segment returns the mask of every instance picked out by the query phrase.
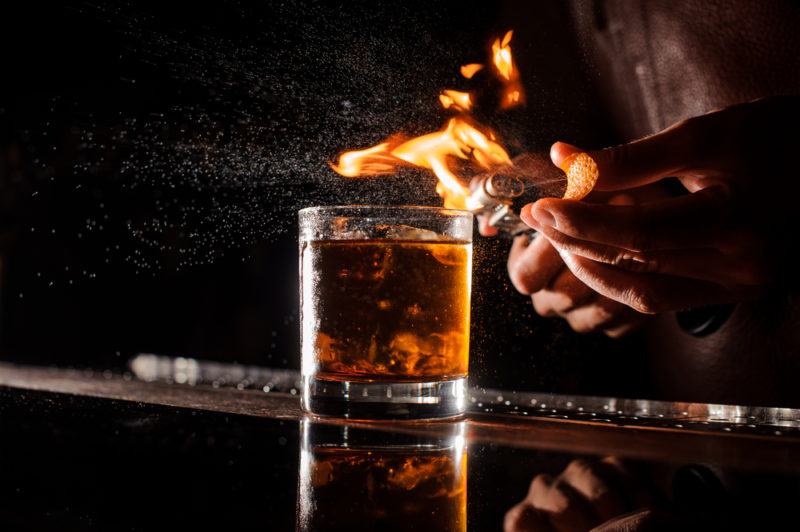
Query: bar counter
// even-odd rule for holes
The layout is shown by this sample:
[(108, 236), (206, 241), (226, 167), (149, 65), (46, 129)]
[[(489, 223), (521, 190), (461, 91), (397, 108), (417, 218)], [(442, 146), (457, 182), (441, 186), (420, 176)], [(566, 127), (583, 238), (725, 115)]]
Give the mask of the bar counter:
[[(612, 457), (637, 475), (639, 488), (669, 523), (701, 527), (768, 526), (789, 516), (800, 487), (800, 412), (788, 409), (661, 402), (472, 389), (467, 418), (459, 422), (364, 422), (304, 417), (300, 409), (296, 372), (238, 367), (231, 376), (223, 366), (199, 369), (196, 361), (164, 359), (148, 355), (133, 361), (130, 372), (102, 372), (0, 364), (0, 530), (147, 530), (178, 527), (279, 530), (415, 529), (501, 530), (506, 512), (525, 497), (532, 479), (542, 473), (555, 478), (572, 463), (591, 464)], [(436, 506), (424, 520), (413, 514), (432, 501), (414, 503), (441, 472), (422, 466), (443, 463), (435, 452), (459, 465), (441, 480), (454, 506)], [(376, 479), (388, 479), (407, 491), (391, 496), (388, 514)], [(363, 483), (352, 475), (344, 486), (334, 484), (343, 467), (366, 449), (350, 475), (365, 474)], [(394, 469), (378, 473), (399, 456), (414, 481), (398, 477)], [(334, 449), (348, 458), (337, 463), (320, 452)]]

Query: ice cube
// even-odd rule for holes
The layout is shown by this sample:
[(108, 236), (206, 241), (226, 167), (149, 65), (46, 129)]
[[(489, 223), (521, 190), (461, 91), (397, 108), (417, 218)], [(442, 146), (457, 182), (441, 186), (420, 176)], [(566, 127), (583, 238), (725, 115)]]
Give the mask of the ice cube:
[(442, 237), (437, 232), (402, 224), (394, 225), (390, 225), (376, 225), (376, 238), (382, 238), (408, 240), (420, 240), (427, 241), (438, 240)]

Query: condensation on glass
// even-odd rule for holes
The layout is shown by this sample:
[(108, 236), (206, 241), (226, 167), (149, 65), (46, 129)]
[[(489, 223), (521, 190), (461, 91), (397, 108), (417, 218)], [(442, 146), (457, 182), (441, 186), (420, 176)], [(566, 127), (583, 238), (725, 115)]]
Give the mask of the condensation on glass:
[(411, 419), (458, 416), (464, 412), (468, 369), (472, 245), (472, 215), (468, 212), (428, 207), (375, 206), (313, 207), (300, 211), (300, 256), (303, 406), (308, 412), (360, 419), (394, 418)]

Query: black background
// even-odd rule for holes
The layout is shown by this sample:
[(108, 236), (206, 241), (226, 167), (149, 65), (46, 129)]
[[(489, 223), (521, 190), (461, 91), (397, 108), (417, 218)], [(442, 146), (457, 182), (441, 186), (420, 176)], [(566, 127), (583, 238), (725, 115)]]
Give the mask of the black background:
[[(483, 111), (513, 151), (544, 150), (557, 138), (592, 148), (613, 142), (593, 93), (594, 70), (574, 43), (566, 7), (559, 2), (466, 4), (459, 2), (252, 3), (227, 1), (205, 6), (195, 2), (114, 2), (18, 3), (4, 8), (0, 45), (4, 49), (0, 90), (0, 305), (2, 358), (23, 362), (121, 368), (133, 353), (148, 352), (296, 368), (299, 364), (297, 311), (296, 210), (313, 204), (392, 203), (438, 204), (432, 175), (410, 173), (369, 181), (346, 181), (326, 165), (342, 150), (370, 145), (396, 131), (417, 135), (440, 127), (446, 117), (435, 99), (441, 88), (465, 88), (457, 66), (485, 60), (489, 40), (509, 28), (516, 30), (512, 44), (527, 92), (527, 107), (503, 116)], [(599, 335), (577, 336), (562, 322), (536, 317), (527, 299), (514, 291), (504, 272), (508, 241), (476, 237), (471, 372), (474, 382), (489, 386), (617, 395), (647, 395), (646, 384), (638, 377), (636, 338), (616, 343)]]

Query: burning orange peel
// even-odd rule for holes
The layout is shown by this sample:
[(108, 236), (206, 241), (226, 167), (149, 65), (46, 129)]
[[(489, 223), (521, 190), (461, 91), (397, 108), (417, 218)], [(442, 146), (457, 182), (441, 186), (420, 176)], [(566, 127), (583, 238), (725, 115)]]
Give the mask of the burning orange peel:
[(567, 187), (562, 199), (567, 199), (578, 200), (582, 199), (590, 193), (594, 187), (599, 177), (599, 170), (597, 164), (591, 156), (584, 152), (579, 152), (566, 157), (558, 166), (564, 171), (567, 177)]

